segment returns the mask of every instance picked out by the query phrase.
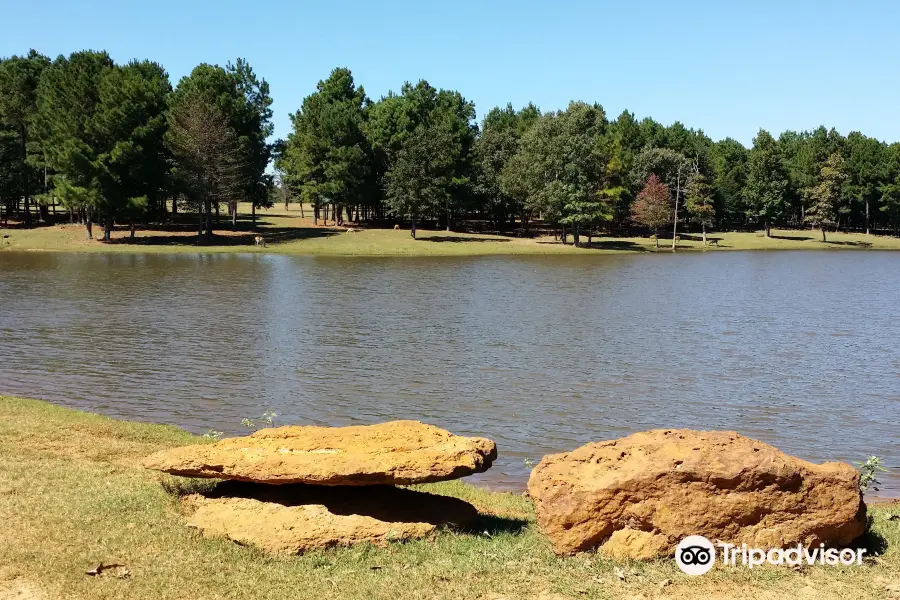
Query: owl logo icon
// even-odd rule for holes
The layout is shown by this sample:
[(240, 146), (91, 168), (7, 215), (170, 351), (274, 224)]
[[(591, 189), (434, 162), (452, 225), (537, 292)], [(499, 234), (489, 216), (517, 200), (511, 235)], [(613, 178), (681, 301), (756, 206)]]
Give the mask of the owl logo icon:
[(715, 549), (712, 543), (706, 538), (702, 536), (694, 535), (683, 538), (676, 548), (675, 556), (676, 562), (681, 570), (685, 573), (692, 576), (701, 575), (709, 571), (713, 566), (715, 562)]

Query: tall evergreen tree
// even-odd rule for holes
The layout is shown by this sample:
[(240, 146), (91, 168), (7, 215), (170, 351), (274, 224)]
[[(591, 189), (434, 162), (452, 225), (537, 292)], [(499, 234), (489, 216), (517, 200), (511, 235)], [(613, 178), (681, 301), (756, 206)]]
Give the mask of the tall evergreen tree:
[(826, 226), (836, 226), (839, 214), (839, 203), (843, 195), (843, 189), (849, 177), (846, 171), (845, 161), (839, 153), (832, 153), (821, 167), (818, 183), (804, 191), (809, 203), (805, 212), (805, 222), (821, 230), (822, 242), (826, 242)]
[[(273, 179), (267, 170), (272, 157), (272, 145), (267, 141), (274, 131), (271, 106), (272, 102), (269, 84), (265, 79), (260, 79), (246, 60), (239, 57), (235, 62), (227, 64), (226, 71), (231, 78), (237, 91), (238, 102), (230, 118), (242, 154), (241, 163), (241, 199), (251, 202), (252, 226), (256, 227), (256, 207), (270, 207)], [(230, 208), (233, 226), (237, 209), (236, 200)]]
[(70, 210), (83, 211), (87, 238), (92, 240), (92, 224), (94, 215), (105, 211), (104, 200), (100, 186), (101, 169), (100, 156), (110, 152), (115, 142), (95, 122), (100, 101), (101, 82), (115, 64), (105, 52), (83, 51), (74, 53), (68, 57), (60, 56), (43, 71), (38, 87), (36, 120), (48, 166), (55, 171), (54, 184), (60, 187), (60, 197)]
[(439, 127), (431, 127), (420, 125), (406, 139), (394, 158), (385, 178), (386, 201), (389, 208), (396, 214), (411, 219), (411, 237), (416, 238), (417, 223), (423, 215), (439, 213), (441, 209), (450, 199), (454, 165), (452, 154), (446, 151), (451, 144), (448, 138), (448, 132)]
[(888, 164), (886, 156), (886, 146), (878, 140), (867, 137), (858, 132), (852, 132), (848, 135), (846, 144), (847, 154), (847, 169), (850, 179), (845, 187), (845, 191), (859, 209), (866, 234), (870, 233), (874, 221), (878, 215), (878, 203), (880, 198), (879, 185), (888, 178)]
[(24, 200), (24, 219), (27, 226), (31, 223), (30, 201), (42, 188), (29, 155), (37, 153), (36, 142), (37, 88), (42, 73), (49, 64), (49, 59), (32, 49), (27, 56), (16, 56), (0, 61), (0, 136), (4, 133), (1, 129), (6, 129), (9, 135), (5, 144), (4, 161), (7, 167), (10, 187), (15, 190), (16, 201), (21, 196)]
[(540, 115), (540, 111), (531, 104), (519, 111), (515, 111), (509, 103), (503, 110), (497, 107), (488, 112), (483, 122), (480, 133), (474, 145), (474, 159), (477, 170), (475, 186), (476, 191), (484, 203), (483, 207), (497, 229), (504, 229), (509, 217), (523, 216), (524, 205), (519, 198), (506, 192), (501, 184), (501, 175), (506, 165), (517, 152), (522, 134), (526, 131)]
[(702, 239), (705, 246), (707, 241), (707, 228), (713, 225), (715, 216), (714, 193), (705, 175), (704, 175), (697, 170), (690, 179), (686, 191), (686, 209), (696, 222), (700, 223), (702, 230)]
[(748, 155), (747, 176), (744, 193), (748, 208), (748, 216), (762, 222), (766, 237), (770, 236), (772, 224), (784, 214), (786, 206), (786, 195), (789, 183), (775, 140), (766, 130), (760, 130)]
[(371, 148), (364, 133), (365, 117), (364, 107), (367, 102), (364, 89), (355, 85), (351, 72), (347, 69), (339, 68), (333, 70), (329, 78), (318, 83), (317, 92), (304, 99), (303, 108), (292, 116), (293, 132), (287, 139), (283, 167), (287, 181), (291, 182), (301, 197), (314, 205), (317, 220), (320, 202), (327, 200), (334, 204), (335, 220), (339, 218), (343, 207), (358, 206), (369, 181), (372, 158)]
[(712, 183), (715, 193), (717, 216), (720, 221), (742, 226), (746, 223), (749, 210), (743, 194), (743, 190), (746, 180), (746, 172), (748, 152), (744, 146), (732, 138), (727, 138), (712, 145), (710, 149), (710, 159), (712, 174)]

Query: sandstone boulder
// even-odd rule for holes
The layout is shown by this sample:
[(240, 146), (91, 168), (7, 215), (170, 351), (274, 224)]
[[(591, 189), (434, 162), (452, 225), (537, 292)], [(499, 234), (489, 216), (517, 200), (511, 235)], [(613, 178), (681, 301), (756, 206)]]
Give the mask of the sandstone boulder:
[(207, 496), (189, 496), (184, 500), (190, 523), (208, 537), (224, 537), (244, 545), (251, 545), (269, 553), (296, 554), (310, 550), (366, 542), (382, 545), (392, 542), (425, 537), (442, 525), (463, 527), (477, 517), (477, 510), (471, 505), (459, 499), (386, 486), (359, 487), (294, 485), (272, 486), (239, 482), (227, 482)]
[(177, 475), (240, 480), (274, 484), (305, 483), (323, 485), (413, 484), (453, 479), (488, 470), (496, 456), (496, 445), (489, 439), (457, 436), (437, 427), (414, 421), (393, 421), (375, 425), (342, 427), (287, 426), (260, 430), (246, 437), (228, 438), (212, 444), (193, 445), (159, 452), (147, 458), (143, 466)]
[(538, 521), (558, 554), (570, 554), (598, 547), (613, 558), (647, 558), (671, 555), (681, 538), (692, 535), (765, 549), (793, 545), (846, 545), (865, 531), (866, 511), (858, 485), (860, 477), (854, 468), (844, 463), (815, 464), (791, 457), (764, 443), (725, 431), (653, 430), (615, 440), (588, 444), (571, 452), (545, 456), (529, 476), (528, 491), (535, 503)]

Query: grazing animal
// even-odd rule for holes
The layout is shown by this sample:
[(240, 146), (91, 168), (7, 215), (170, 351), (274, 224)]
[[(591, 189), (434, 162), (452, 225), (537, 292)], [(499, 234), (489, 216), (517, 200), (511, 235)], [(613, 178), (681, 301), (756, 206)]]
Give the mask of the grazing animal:
[(344, 230), (348, 233), (354, 233), (356, 230), (353, 228), (349, 227)]
[(400, 229), (400, 228), (399, 224), (395, 224), (393, 229), (396, 231), (399, 231)]
[(715, 238), (713, 239), (709, 239), (708, 241), (708, 245), (712, 246), (713, 245), (717, 247), (719, 246), (719, 239)]
[(266, 242), (262, 236), (257, 235), (254, 239), (255, 244), (258, 248), (260, 246), (264, 247), (268, 247), (267, 246)]

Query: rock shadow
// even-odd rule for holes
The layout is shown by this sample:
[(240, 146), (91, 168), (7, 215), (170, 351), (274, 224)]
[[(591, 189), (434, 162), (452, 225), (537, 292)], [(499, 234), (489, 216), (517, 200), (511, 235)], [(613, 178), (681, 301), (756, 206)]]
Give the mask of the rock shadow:
[(463, 528), (475, 522), (480, 517), (477, 509), (469, 503), (454, 497), (444, 496), (386, 485), (358, 486), (322, 486), (303, 484), (272, 485), (237, 481), (223, 481), (201, 495), (211, 499), (232, 498), (245, 498), (290, 507), (308, 505), (323, 505), (332, 514), (342, 516), (357, 515), (368, 516), (384, 522), (404, 523), (417, 522), (428, 523), (438, 526), (452, 526)]

